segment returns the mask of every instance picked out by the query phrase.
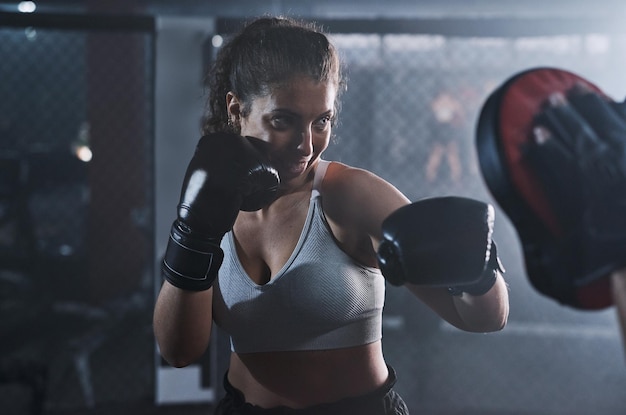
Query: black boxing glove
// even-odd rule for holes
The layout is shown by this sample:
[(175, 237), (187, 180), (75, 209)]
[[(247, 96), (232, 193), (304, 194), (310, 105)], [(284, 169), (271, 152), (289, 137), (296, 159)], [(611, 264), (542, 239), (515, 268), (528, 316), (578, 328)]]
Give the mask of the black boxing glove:
[(199, 141), (184, 178), (176, 219), (171, 228), (169, 241), (162, 264), (162, 271), (166, 280), (176, 287), (187, 290), (198, 291), (209, 289), (213, 284), (223, 260), (223, 252), (219, 246), (223, 237), (232, 227), (240, 210), (252, 211), (260, 209), (270, 203), (274, 198), (278, 189), (279, 179), (278, 173), (268, 162), (258, 147), (263, 144), (260, 140), (229, 133), (215, 133), (202, 137)]
[(473, 199), (449, 196), (422, 200), (405, 206), (392, 213), (382, 224), (383, 237), (377, 253), (378, 260), (381, 271), (387, 280), (394, 285), (401, 285), (407, 282), (412, 284), (445, 287), (454, 295), (466, 292), (475, 295), (483, 295), (496, 283), (497, 271), (503, 271), (492, 238), (494, 219), (494, 208), (490, 205)]

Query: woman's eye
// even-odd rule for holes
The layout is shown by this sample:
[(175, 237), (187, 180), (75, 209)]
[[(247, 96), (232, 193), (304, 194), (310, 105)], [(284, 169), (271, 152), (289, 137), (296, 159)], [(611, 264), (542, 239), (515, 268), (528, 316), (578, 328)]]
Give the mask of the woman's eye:
[(284, 116), (276, 116), (271, 119), (272, 124), (275, 128), (284, 129), (289, 127), (292, 123), (290, 117)]
[(322, 118), (317, 121), (316, 126), (321, 130), (323, 130), (331, 126), (331, 118), (328, 116)]

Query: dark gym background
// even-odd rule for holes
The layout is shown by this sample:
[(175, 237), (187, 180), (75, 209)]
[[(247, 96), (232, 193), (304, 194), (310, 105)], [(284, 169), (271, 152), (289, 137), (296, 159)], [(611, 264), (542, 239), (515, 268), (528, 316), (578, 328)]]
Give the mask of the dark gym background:
[[(202, 74), (220, 44), (243, 19), (267, 13), (292, 15), (320, 21), (331, 34), (345, 59), (349, 84), (334, 142), (325, 157), (372, 170), (398, 186), (412, 199), (452, 194), (493, 201), (478, 171), (473, 138), (477, 114), (486, 96), (512, 73), (535, 66), (559, 66), (589, 78), (618, 100), (626, 95), (624, 68), (626, 61), (626, 6), (621, 0), (589, 1), (485, 1), (227, 0), (147, 0), (141, 1), (49, 0), (37, 2), (35, 13), (20, 13), (15, 2), (0, 1), (0, 414), (209, 414), (212, 401), (221, 395), (219, 381), (226, 367), (227, 339), (218, 331), (202, 363), (186, 369), (171, 369), (159, 359), (151, 329), (152, 306), (160, 283), (158, 263), (165, 247), (183, 173), (196, 142), (203, 103)], [(613, 309), (585, 313), (562, 306), (536, 292), (528, 283), (516, 234), (497, 204), (496, 237), (510, 287), (511, 309), (509, 324), (502, 332), (482, 335), (462, 333), (442, 323), (407, 293), (391, 286), (386, 293), (384, 354), (400, 375), (397, 388), (415, 414), (615, 415), (626, 413), (626, 362)]]

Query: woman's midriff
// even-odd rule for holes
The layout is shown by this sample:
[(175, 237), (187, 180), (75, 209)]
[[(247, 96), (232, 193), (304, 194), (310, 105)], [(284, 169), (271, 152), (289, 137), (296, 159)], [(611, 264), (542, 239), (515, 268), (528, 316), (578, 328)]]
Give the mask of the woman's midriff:
[(388, 370), (382, 354), (381, 341), (365, 345), (348, 348), (318, 351), (303, 351), (237, 354), (232, 352), (228, 378), (230, 383), (236, 388), (243, 392), (247, 402), (265, 408), (284, 406), (295, 408), (302, 408), (318, 404), (336, 401), (343, 398), (359, 396), (373, 391), (382, 386), (388, 378)]

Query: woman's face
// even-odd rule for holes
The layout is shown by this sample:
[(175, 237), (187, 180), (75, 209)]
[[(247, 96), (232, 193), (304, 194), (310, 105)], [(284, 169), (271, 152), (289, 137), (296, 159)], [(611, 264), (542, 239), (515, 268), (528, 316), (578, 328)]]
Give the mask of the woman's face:
[[(292, 81), (275, 88), (266, 96), (254, 98), (250, 104), (248, 116), (240, 118), (241, 135), (255, 137), (268, 143), (268, 155), (271, 163), (278, 171), (283, 183), (301, 176), (309, 171), (329, 144), (331, 133), (331, 121), (334, 115), (334, 105), (337, 92), (336, 86), (331, 83), (317, 83), (307, 77), (296, 77)], [(231, 98), (229, 102), (229, 110), (235, 117), (240, 109), (236, 100)]]

